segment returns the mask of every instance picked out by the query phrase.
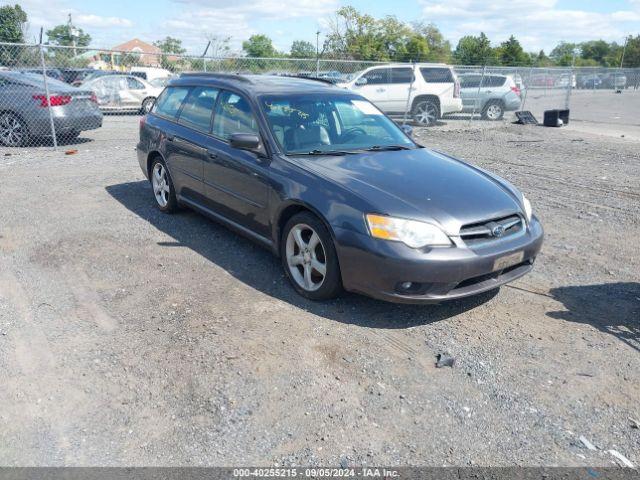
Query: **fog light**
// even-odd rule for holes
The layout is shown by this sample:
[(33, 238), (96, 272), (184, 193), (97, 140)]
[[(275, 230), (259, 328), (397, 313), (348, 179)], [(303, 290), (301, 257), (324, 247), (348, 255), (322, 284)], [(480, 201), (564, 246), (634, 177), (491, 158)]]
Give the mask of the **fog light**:
[(413, 284), (412, 282), (404, 282), (400, 285), (403, 290), (407, 290), (411, 289), (411, 288)]

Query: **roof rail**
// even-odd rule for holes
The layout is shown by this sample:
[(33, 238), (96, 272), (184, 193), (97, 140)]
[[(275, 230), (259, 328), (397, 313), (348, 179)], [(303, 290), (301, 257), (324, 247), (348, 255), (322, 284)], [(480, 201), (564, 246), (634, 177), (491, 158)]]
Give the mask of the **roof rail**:
[(244, 82), (249, 83), (253, 83), (250, 79), (240, 74), (227, 73), (209, 72), (184, 72), (180, 73), (180, 78), (187, 77), (206, 77), (222, 79), (235, 80)]

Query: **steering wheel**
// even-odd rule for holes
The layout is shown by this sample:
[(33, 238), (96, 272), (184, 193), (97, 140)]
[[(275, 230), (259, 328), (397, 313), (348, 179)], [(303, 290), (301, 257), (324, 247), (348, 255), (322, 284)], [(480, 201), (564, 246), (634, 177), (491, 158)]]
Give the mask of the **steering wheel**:
[(346, 130), (340, 135), (340, 139), (343, 141), (346, 139), (350, 139), (358, 135), (367, 135), (363, 128), (359, 127), (353, 127)]

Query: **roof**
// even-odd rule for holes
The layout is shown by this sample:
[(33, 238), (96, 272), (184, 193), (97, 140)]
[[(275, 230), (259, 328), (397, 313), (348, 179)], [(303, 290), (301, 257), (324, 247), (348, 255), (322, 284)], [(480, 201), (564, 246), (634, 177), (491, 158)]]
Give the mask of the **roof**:
[(307, 93), (320, 93), (325, 92), (329, 93), (346, 92), (327, 81), (313, 79), (271, 75), (242, 75), (219, 73), (194, 72), (183, 74), (177, 79), (171, 81), (171, 85), (192, 85), (196, 83), (200, 85), (229, 85), (250, 94)]

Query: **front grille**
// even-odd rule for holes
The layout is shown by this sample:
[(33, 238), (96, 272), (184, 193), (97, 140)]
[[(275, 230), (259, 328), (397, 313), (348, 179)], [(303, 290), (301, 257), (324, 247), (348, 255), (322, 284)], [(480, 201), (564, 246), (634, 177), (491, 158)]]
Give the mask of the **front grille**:
[(506, 217), (465, 225), (461, 227), (459, 235), (466, 245), (470, 247), (510, 237), (523, 231), (524, 227), (524, 220), (518, 215), (514, 214)]

